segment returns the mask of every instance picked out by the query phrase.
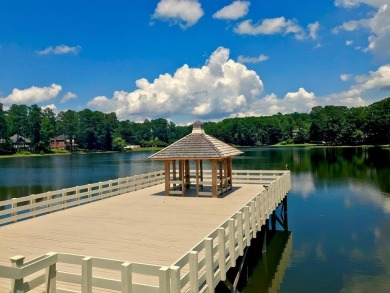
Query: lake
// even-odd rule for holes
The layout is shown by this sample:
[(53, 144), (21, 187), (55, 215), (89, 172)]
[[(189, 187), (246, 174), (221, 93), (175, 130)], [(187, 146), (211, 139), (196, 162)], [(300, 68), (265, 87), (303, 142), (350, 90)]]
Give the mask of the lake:
[[(241, 291), (248, 292), (379, 292), (389, 292), (390, 284), (390, 152), (376, 148), (246, 148), (243, 155), (233, 160), (233, 169), (285, 169), (287, 164), (292, 173), (292, 188), (288, 196), (288, 212), (289, 232), (277, 232), (270, 242), (266, 252), (251, 268), (247, 283)], [(68, 187), (123, 177), (162, 169), (162, 163), (147, 160), (151, 152), (124, 153), (35, 157), (27, 158), (0, 159), (0, 196), (1, 200)]]

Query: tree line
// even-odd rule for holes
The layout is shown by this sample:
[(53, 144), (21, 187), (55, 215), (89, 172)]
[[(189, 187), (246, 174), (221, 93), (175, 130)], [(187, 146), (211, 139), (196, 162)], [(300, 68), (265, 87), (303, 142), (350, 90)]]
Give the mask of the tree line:
[(309, 114), (305, 113), (279, 114), (268, 116), (235, 118), (231, 118), (215, 123), (205, 123), (204, 127), (206, 132), (230, 144), (242, 146), (252, 146), (271, 145), (279, 143), (286, 144), (314, 143), (318, 144), (335, 145), (390, 144), (390, 97), (364, 107), (358, 107), (350, 108), (343, 106), (314, 106)]
[[(56, 114), (49, 108), (42, 109), (36, 105), (31, 106), (14, 104), (6, 112), (0, 102), (0, 153), (15, 151), (10, 140), (11, 136), (15, 134), (29, 139), (31, 143), (31, 149), (35, 152), (48, 151), (50, 147), (50, 140), (59, 135), (64, 134), (69, 140), (71, 150), (75, 145), (81, 149), (92, 151), (122, 150), (125, 145), (138, 145), (146, 147), (155, 146), (165, 146), (181, 138), (191, 132), (192, 126), (179, 126), (168, 120), (161, 118), (149, 120), (139, 123), (127, 120), (119, 121), (114, 113), (104, 113), (87, 109), (81, 111), (67, 110)], [(344, 106), (319, 106), (312, 108), (310, 113), (277, 114), (270, 116), (230, 118), (217, 122), (204, 122), (204, 128), (207, 133), (230, 144), (241, 146), (254, 146), (311, 142), (319, 144), (338, 145), (383, 144), (390, 143), (390, 97), (365, 107), (348, 108)]]

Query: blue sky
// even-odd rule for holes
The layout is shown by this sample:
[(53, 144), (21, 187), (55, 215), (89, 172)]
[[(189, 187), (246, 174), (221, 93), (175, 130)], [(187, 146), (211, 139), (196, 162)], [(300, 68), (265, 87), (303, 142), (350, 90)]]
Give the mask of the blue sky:
[(276, 1), (254, 0), (250, 1), (214, 0), (153, 0), (111, 1), (1, 0), (0, 5), (0, 101), (6, 108), (13, 104), (37, 104), (43, 107), (49, 106), (58, 112), (66, 109), (80, 110), (88, 108), (105, 112), (116, 112), (119, 119), (142, 121), (146, 118), (167, 118), (178, 124), (191, 122), (197, 119), (208, 121), (240, 116), (271, 115), (276, 113), (309, 112), (313, 106), (336, 105), (356, 106), (367, 105), (390, 95), (390, 0), (282, 0)]

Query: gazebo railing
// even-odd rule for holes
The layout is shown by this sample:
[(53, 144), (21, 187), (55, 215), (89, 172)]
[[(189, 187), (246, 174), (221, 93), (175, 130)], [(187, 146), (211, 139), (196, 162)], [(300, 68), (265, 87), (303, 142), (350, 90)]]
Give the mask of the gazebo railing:
[[(278, 177), (283, 175), (286, 172), (282, 170), (232, 170), (232, 177), (226, 177), (220, 176), (219, 170), (217, 170), (217, 194), (219, 195), (233, 188), (230, 183), (235, 184), (262, 184), (260, 185), (269, 184), (272, 182)], [(203, 176), (201, 181), (200, 178), (198, 184), (202, 187), (198, 194), (201, 196), (212, 196), (211, 190), (212, 180), (212, 170), (203, 170)], [(173, 172), (171, 172), (170, 177), (170, 183), (176, 185), (174, 189), (173, 187), (170, 192), (171, 195), (182, 195), (182, 184), (183, 182), (181, 178), (173, 178)], [(192, 175), (188, 177), (190, 180), (189, 185), (196, 185), (196, 176)], [(190, 170), (190, 174), (194, 174), (196, 170)], [(188, 183), (184, 183), (184, 185), (188, 185)]]

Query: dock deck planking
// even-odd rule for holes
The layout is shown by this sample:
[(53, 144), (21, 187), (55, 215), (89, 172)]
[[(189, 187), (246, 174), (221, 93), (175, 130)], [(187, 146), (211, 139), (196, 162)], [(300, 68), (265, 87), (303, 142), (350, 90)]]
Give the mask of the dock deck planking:
[[(16, 255), (24, 255), (27, 261), (50, 251), (85, 255), (166, 266), (170, 266), (205, 237), (230, 217), (244, 205), (263, 190), (263, 186), (258, 184), (247, 184), (237, 185), (223, 198), (206, 198), (167, 196), (162, 195), (164, 184), (159, 185), (128, 193), (31, 219), (0, 227), (0, 264), (10, 266), (9, 258)], [(10, 285), (1, 283), (7, 280), (0, 280), (0, 289)]]

